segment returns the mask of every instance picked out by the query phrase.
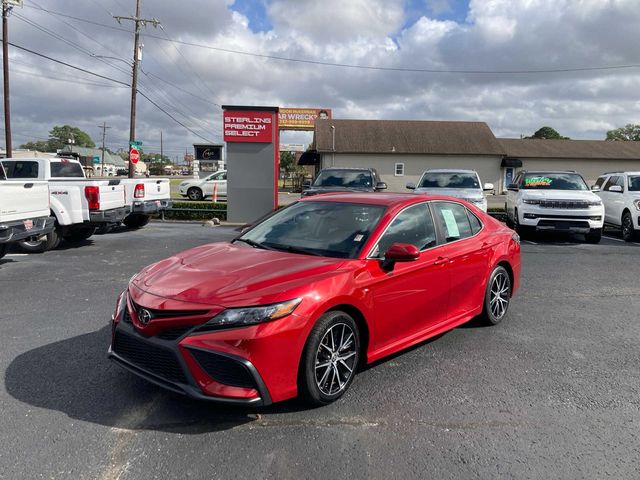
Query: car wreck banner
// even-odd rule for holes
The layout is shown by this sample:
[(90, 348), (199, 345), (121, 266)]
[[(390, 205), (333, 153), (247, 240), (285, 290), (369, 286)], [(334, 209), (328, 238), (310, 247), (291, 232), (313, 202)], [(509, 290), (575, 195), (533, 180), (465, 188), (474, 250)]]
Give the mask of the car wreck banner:
[(224, 111), (223, 119), (224, 121), (224, 142), (258, 142), (271, 143), (273, 140), (273, 130), (274, 116), (272, 112), (258, 111), (230, 111)]
[(278, 113), (279, 117), (279, 130), (314, 130), (315, 121), (319, 118), (324, 119), (331, 119), (331, 109), (296, 108), (280, 108)]

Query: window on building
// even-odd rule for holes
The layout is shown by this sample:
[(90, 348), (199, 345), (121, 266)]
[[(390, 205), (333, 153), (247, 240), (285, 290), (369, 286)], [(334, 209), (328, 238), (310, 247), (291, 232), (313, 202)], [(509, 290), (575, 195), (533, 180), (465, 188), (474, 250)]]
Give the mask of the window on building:
[(404, 176), (405, 170), (405, 164), (403, 163), (395, 163), (395, 176)]

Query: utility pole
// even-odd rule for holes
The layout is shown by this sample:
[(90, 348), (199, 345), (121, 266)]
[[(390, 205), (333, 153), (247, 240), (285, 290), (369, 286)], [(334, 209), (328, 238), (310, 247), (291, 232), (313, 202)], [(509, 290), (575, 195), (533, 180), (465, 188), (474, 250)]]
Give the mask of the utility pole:
[(101, 169), (101, 176), (105, 177), (104, 166), (105, 148), (106, 130), (112, 127), (106, 127), (106, 122), (102, 122), (104, 124), (98, 127), (102, 129), (102, 148)]
[[(124, 20), (128, 20), (134, 22), (135, 27), (134, 32), (134, 47), (133, 54), (131, 94), (130, 127), (130, 142), (135, 141), (135, 128), (136, 106), (137, 85), (138, 65), (141, 59), (141, 46), (139, 43), (140, 26), (146, 26), (147, 23), (151, 23), (155, 28), (161, 23), (156, 19), (144, 19), (140, 18), (140, 0), (136, 0), (136, 11), (135, 16), (113, 16), (120, 23)], [(129, 160), (129, 178), (135, 177), (135, 168), (132, 162)]]
[(161, 158), (161, 162), (163, 159), (163, 133), (161, 129), (160, 136), (160, 142)]
[(7, 158), (12, 157), (12, 140), (10, 114), (10, 99), (9, 76), (9, 63), (8, 40), (8, 15), (12, 8), (17, 5), (21, 5), (21, 0), (2, 0), (2, 19), (3, 65), (4, 87), (4, 112), (5, 128), (6, 156)]

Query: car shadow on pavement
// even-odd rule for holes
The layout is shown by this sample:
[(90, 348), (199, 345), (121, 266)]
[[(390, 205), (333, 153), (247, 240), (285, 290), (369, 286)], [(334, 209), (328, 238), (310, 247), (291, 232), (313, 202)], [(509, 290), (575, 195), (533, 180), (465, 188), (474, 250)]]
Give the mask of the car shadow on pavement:
[(269, 407), (235, 407), (193, 400), (157, 387), (122, 369), (107, 359), (107, 349), (110, 338), (110, 329), (108, 326), (97, 331), (42, 346), (21, 354), (12, 361), (5, 373), (5, 384), (7, 392), (14, 398), (31, 406), (63, 412), (71, 418), (117, 428), (135, 430), (153, 430), (184, 434), (195, 434), (225, 430), (261, 420), (261, 413), (287, 413), (303, 408), (296, 402), (286, 402)]

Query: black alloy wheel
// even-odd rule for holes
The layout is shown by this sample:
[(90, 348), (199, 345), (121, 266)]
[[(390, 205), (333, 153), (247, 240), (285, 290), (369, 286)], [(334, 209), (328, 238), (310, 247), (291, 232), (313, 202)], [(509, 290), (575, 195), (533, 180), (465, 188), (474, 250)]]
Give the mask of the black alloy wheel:
[(512, 285), (509, 274), (503, 266), (499, 265), (493, 269), (488, 281), (486, 289), (483, 312), (482, 316), (486, 323), (490, 325), (496, 325), (504, 319), (507, 313), (510, 302)]
[(203, 199), (203, 193), (201, 189), (197, 187), (192, 187), (188, 189), (187, 194), (188, 198), (191, 200), (195, 201), (199, 201)]
[(634, 230), (632, 215), (627, 210), (623, 215), (622, 220), (622, 224), (621, 228), (622, 232), (622, 238), (627, 242), (632, 242), (638, 237)]

